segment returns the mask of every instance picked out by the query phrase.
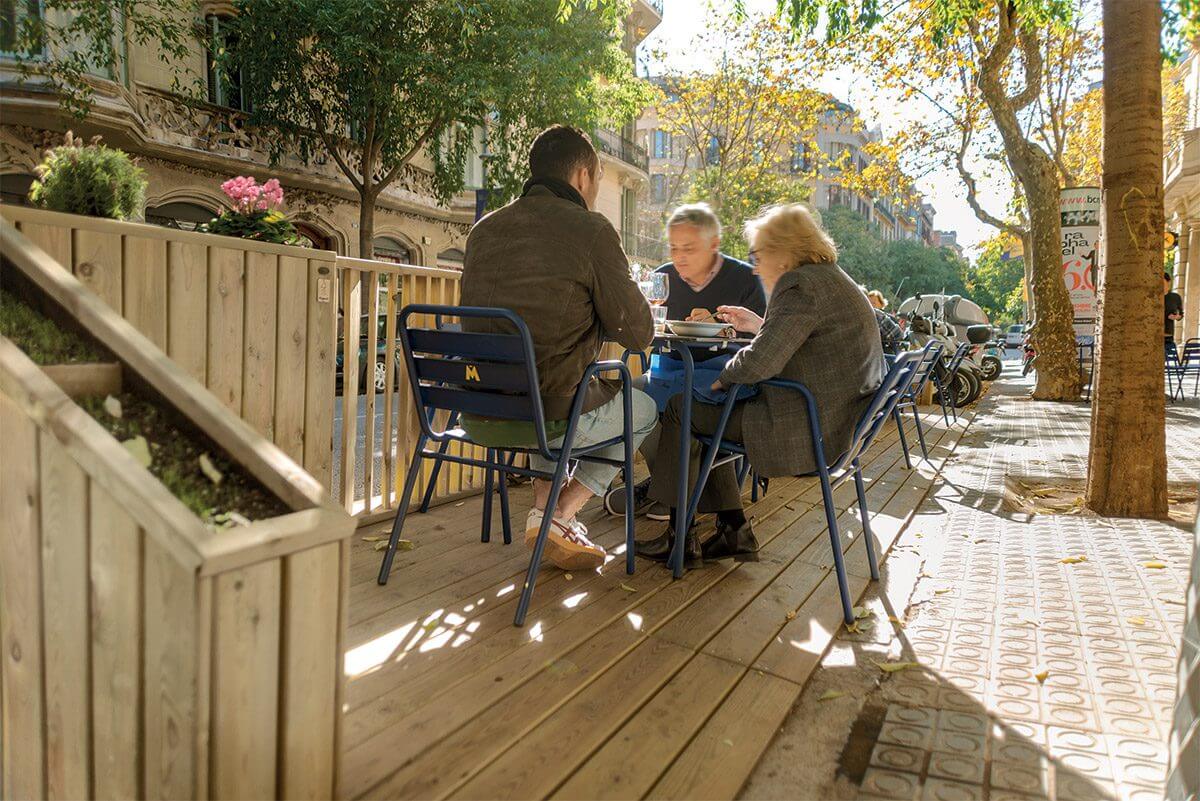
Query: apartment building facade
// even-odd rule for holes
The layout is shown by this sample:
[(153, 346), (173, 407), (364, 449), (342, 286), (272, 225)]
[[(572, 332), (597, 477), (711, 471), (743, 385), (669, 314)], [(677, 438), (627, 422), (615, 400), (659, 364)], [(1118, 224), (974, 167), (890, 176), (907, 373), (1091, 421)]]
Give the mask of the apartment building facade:
[(1174, 263), (1175, 290), (1184, 297), (1184, 317), (1176, 327), (1176, 336), (1181, 341), (1200, 336), (1200, 38), (1193, 41), (1190, 55), (1177, 67), (1173, 78), (1182, 83), (1187, 104), (1187, 117), (1182, 138), (1164, 157), (1164, 207), (1166, 215), (1166, 229), (1178, 235)]
[[(208, 84), (208, 102), (196, 102), (172, 91), (172, 76), (163, 69), (154, 50), (128, 41), (121, 63), (111, 72), (95, 74), (94, 106), (85, 120), (72, 119), (59, 109), (56, 96), (36, 80), (19, 82), (17, 65), (0, 50), (0, 202), (23, 204), (44, 150), (59, 143), (66, 129), (87, 137), (100, 134), (106, 143), (134, 154), (148, 177), (146, 222), (190, 229), (213, 218), (225, 202), (219, 184), (237, 173), (279, 178), (285, 189), (285, 210), (311, 244), (345, 255), (358, 256), (358, 195), (332, 160), (319, 157), (309, 163), (287, 157), (271, 168), (267, 135), (246, 125), (243, 99), (210, 69), (211, 56), (197, 39), (184, 64), (184, 82), (198, 81)], [(432, 160), (421, 156), (376, 201), (374, 257), (414, 265), (461, 268), (467, 235), (476, 217), (476, 190), (484, 189), (482, 164), (477, 151), (466, 167), (466, 191), (443, 206), (432, 194)], [(632, 141), (632, 124), (624, 132), (596, 131), (593, 136), (605, 167), (598, 207), (631, 242), (636, 224), (636, 196), (649, 183), (646, 156)], [(662, 21), (662, 0), (635, 0), (625, 26), (624, 45), (632, 60), (637, 45)], [(215, 33), (233, 11), (229, 2), (204, 2), (201, 7), (205, 28)]]

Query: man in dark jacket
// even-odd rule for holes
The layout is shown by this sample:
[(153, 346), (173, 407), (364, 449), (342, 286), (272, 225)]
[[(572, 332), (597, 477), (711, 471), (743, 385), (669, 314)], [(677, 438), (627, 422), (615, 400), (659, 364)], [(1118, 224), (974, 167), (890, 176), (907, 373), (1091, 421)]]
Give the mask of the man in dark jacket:
[(1164, 332), (1165, 342), (1174, 342), (1175, 322), (1182, 319), (1183, 305), (1182, 298), (1179, 294), (1172, 291), (1172, 278), (1170, 273), (1164, 272)]
[[(529, 158), (531, 176), (519, 199), (479, 220), (468, 238), (461, 291), (463, 305), (506, 308), (518, 314), (528, 326), (533, 341), (550, 444), (560, 445), (571, 405), (587, 367), (597, 359), (606, 336), (633, 350), (645, 350), (653, 339), (653, 325), (649, 306), (633, 280), (618, 233), (604, 216), (594, 211), (601, 175), (599, 158), (585, 133), (575, 128), (554, 126), (541, 133), (532, 145)], [(575, 514), (592, 496), (602, 494), (618, 470), (613, 466), (581, 463), (559, 496), (545, 551), (550, 561), (564, 569), (596, 568), (604, 563), (605, 551), (591, 542)], [(618, 383), (593, 379), (586, 388), (583, 410), (573, 445), (580, 446), (619, 436), (623, 429), (623, 400)], [(464, 418), (463, 426), (478, 443), (499, 447), (534, 443), (533, 426), (494, 419)], [(653, 400), (643, 392), (633, 391), (633, 418), (635, 446), (654, 427), (658, 414)], [(549, 481), (534, 481), (535, 503), (527, 520), (526, 544), (531, 547), (540, 527), (549, 493)], [(510, 333), (500, 321), (464, 319), (464, 331), (487, 333)], [(529, 457), (533, 468), (550, 471), (554, 465), (536, 454)], [(624, 450), (618, 446), (597, 454), (620, 460)]]

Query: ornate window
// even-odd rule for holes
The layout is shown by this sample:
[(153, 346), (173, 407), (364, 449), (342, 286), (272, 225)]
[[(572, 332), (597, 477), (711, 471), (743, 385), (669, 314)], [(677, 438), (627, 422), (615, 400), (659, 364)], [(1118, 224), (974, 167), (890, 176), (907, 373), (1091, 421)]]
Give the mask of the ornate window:
[(406, 244), (394, 238), (388, 237), (376, 237), (373, 241), (374, 259), (399, 264), (414, 264), (414, 251)]

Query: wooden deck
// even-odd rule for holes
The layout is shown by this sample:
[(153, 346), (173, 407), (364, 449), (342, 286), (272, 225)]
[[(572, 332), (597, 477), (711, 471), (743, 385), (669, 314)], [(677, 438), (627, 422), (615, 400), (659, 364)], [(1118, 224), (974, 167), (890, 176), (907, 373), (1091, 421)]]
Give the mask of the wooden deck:
[[(504, 546), (496, 523), (492, 543), (479, 543), (480, 500), (476, 498), (411, 517), (404, 536), (415, 548), (399, 554), (388, 586), (374, 583), (380, 555), (362, 537), (387, 531), (385, 527), (363, 528), (355, 541), (345, 669), (348, 677), (340, 787), (342, 797), (401, 798), (733, 798), (767, 746), (842, 621), (817, 480), (773, 480), (768, 496), (749, 508), (762, 549), (759, 563), (712, 563), (675, 582), (663, 567), (640, 559), (635, 576), (623, 573), (623, 524), (593, 506), (582, 516), (596, 540), (610, 550), (610, 562), (601, 572), (568, 574), (549, 566), (541, 572), (525, 628), (512, 627), (512, 615), (529, 554), (521, 542), (528, 490), (513, 492), (514, 545)], [(863, 463), (874, 533), (886, 552), (929, 489), (935, 473), (919, 456), (910, 422), (916, 468), (906, 471), (893, 425), (888, 427)], [(834, 493), (854, 599), (863, 594), (869, 575), (851, 481)], [(926, 411), (933, 465), (940, 467), (957, 443), (968, 418), (946, 430), (939, 412)], [(639, 520), (639, 538), (663, 525)]]

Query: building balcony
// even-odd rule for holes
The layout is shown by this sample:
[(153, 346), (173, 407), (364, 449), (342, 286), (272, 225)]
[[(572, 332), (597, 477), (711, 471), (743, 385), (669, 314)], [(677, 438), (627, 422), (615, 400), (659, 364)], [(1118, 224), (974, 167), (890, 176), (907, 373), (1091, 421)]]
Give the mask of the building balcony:
[(1200, 192), (1200, 128), (1194, 128), (1185, 132), (1180, 141), (1164, 158), (1164, 197), (1168, 215), (1174, 204)]
[(615, 158), (645, 173), (649, 171), (649, 158), (646, 150), (632, 141), (611, 130), (605, 129), (596, 129), (593, 134), (593, 143), (599, 151)]
[(652, 31), (662, 22), (664, 13), (663, 0), (634, 0), (629, 14), (627, 31), (628, 35), (627, 44), (636, 47)]

